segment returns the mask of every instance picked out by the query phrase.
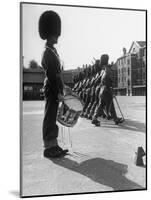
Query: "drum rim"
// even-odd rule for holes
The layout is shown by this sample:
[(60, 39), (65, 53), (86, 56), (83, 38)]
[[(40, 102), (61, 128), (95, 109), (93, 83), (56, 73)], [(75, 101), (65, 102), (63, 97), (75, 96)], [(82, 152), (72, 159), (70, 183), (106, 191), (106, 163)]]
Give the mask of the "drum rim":
[[(78, 117), (76, 121), (75, 119), (75, 122), (71, 124), (68, 123), (61, 119), (57, 116), (57, 121), (62, 125), (68, 127), (73, 127), (77, 122), (80, 115), (81, 112), (82, 114), (82, 110), (80, 111), (75, 111), (77, 112), (79, 116)], [(68, 96), (72, 96), (79, 100), (82, 106), (82, 109), (84, 107), (84, 103), (83, 102), (80, 98), (78, 94), (77, 96), (77, 94), (72, 92), (73, 93), (64, 95), (64, 97)], [(64, 100), (61, 102), (64, 104), (66, 104)], [(73, 109), (68, 108), (71, 110)]]
[[(80, 99), (79, 95), (75, 93), (73, 93), (69, 94), (64, 95), (64, 97), (68, 96), (70, 96), (68, 95), (76, 97), (81, 103), (83, 108), (84, 106), (84, 102)], [(63, 102), (64, 102), (64, 101), (63, 100)]]

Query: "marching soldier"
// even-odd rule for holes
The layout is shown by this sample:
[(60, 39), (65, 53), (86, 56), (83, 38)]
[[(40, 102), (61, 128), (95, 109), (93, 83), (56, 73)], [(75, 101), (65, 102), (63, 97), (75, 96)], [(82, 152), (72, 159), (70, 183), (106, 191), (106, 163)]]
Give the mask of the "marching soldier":
[(101, 86), (101, 79), (102, 73), (98, 74), (100, 73), (97, 73), (94, 84), (95, 90), (94, 97), (94, 101), (89, 113), (88, 116), (89, 119), (92, 119), (93, 116), (96, 108), (99, 102), (99, 94)]
[(116, 124), (118, 124), (123, 122), (122, 118), (119, 118), (117, 117), (113, 102), (112, 84), (112, 81), (110, 77), (110, 66), (108, 64), (109, 56), (105, 54), (101, 56), (101, 66), (102, 64), (104, 66), (104, 70), (101, 79), (101, 87), (99, 95), (99, 102), (98, 106), (95, 111), (92, 122), (92, 124), (95, 124), (96, 126), (100, 126), (100, 123), (98, 119), (97, 119), (99, 115), (103, 112), (103, 109), (107, 109), (106, 110), (108, 116), (110, 111), (111, 116)]
[(87, 119), (90, 112), (90, 110), (93, 104), (95, 97), (95, 86), (94, 85), (95, 77), (93, 77), (90, 83), (89, 94), (89, 102), (85, 110), (85, 111), (84, 115)]
[(85, 100), (84, 104), (85, 102), (82, 115), (83, 116), (85, 117), (85, 112), (88, 106), (91, 99), (91, 94), (90, 96), (91, 90), (92, 89), (88, 88), (85, 90), (85, 95), (86, 95)]
[(87, 110), (86, 114), (85, 114), (88, 119), (92, 119), (92, 117), (96, 108), (97, 104), (98, 106), (99, 98), (99, 93), (101, 85), (101, 80), (102, 72), (98, 70), (100, 70), (102, 66), (100, 65), (100, 61), (96, 60), (95, 66), (96, 70), (96, 73), (93, 79), (93, 89), (92, 94), (91, 101), (87, 109)]

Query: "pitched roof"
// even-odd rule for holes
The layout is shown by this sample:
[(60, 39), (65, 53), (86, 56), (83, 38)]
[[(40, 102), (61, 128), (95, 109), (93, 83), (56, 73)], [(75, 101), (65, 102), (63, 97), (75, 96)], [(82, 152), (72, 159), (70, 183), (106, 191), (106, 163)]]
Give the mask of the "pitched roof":
[(141, 47), (145, 47), (146, 46), (146, 42), (144, 41), (136, 41), (139, 45)]
[(133, 46), (134, 43), (137, 47), (138, 45), (138, 48), (141, 48), (146, 47), (146, 42), (144, 41), (133, 41), (131, 46), (129, 50), (129, 54)]

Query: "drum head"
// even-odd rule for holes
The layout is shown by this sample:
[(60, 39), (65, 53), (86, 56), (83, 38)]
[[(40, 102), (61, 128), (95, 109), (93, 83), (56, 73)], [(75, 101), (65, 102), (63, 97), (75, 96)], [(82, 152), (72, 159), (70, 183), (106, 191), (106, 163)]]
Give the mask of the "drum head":
[(64, 101), (59, 104), (58, 113), (57, 118), (58, 122), (65, 126), (69, 127), (73, 127), (77, 122), (80, 115), (83, 109), (83, 104), (79, 97), (75, 94), (69, 94), (64, 96)]
[(69, 108), (74, 110), (77, 111), (82, 111), (83, 109), (83, 105), (79, 98), (77, 96), (73, 95), (66, 95), (64, 98), (64, 102)]

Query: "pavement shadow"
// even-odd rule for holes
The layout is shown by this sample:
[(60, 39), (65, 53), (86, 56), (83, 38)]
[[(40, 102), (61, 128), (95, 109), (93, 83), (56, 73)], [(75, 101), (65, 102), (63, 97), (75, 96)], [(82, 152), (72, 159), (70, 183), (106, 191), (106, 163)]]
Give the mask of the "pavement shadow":
[[(140, 122), (138, 121), (127, 119), (125, 119), (124, 123), (120, 124), (117, 126), (106, 126), (108, 125), (104, 126), (107, 128), (117, 128), (124, 129), (132, 131), (141, 132), (146, 133), (146, 127), (145, 123)], [(102, 123), (102, 127), (104, 127), (103, 124)]]
[(144, 189), (143, 187), (136, 183), (126, 178), (125, 175), (127, 172), (127, 170), (128, 166), (120, 163), (115, 162), (111, 160), (106, 160), (102, 158), (95, 158), (84, 161), (80, 163), (78, 163), (75, 161), (65, 157), (61, 159), (51, 159), (54, 163), (61, 166), (73, 171), (81, 174), (91, 179), (96, 182), (110, 187), (113, 188), (114, 191), (125, 190)]

